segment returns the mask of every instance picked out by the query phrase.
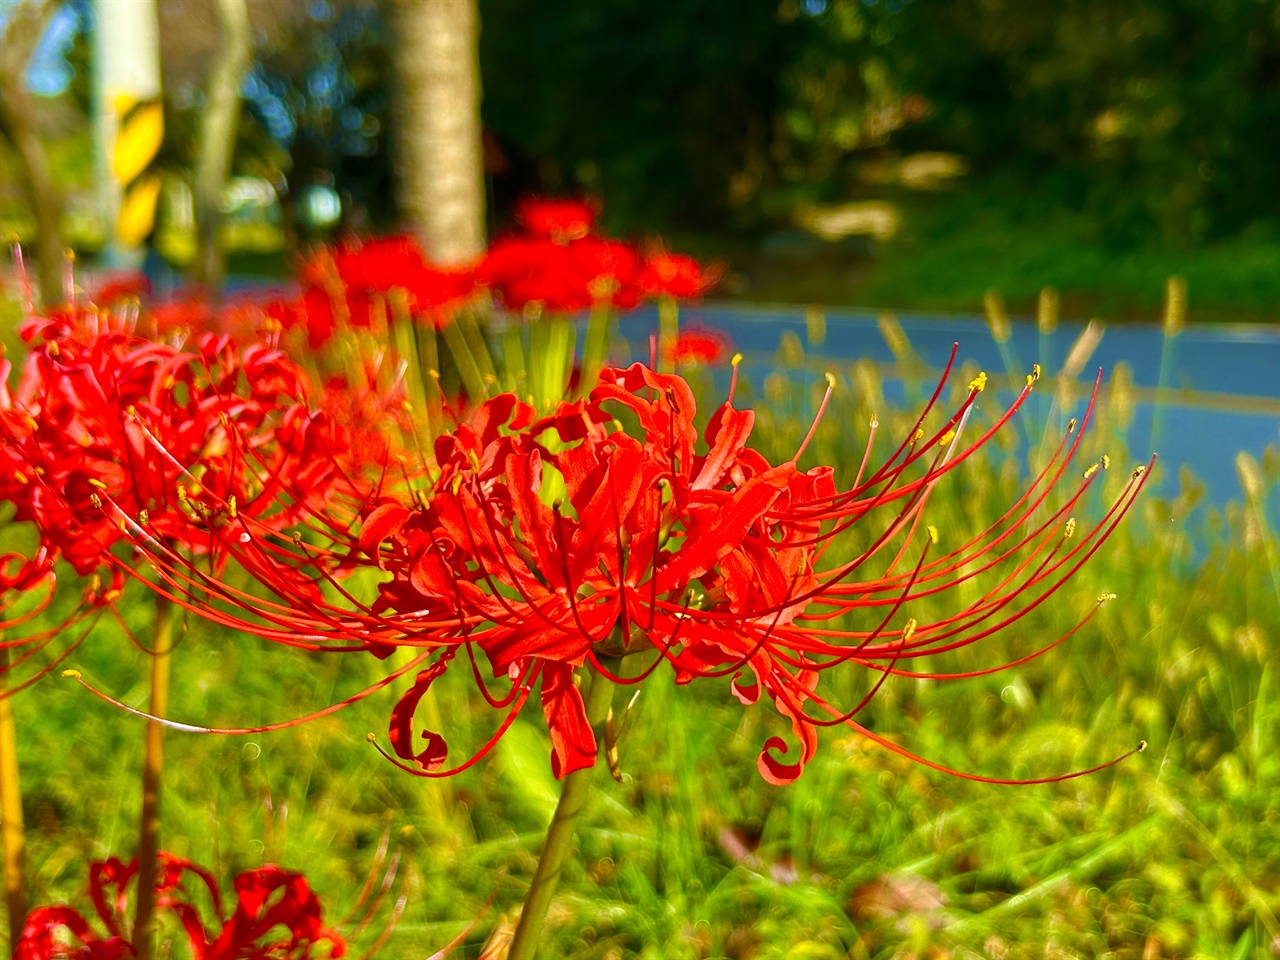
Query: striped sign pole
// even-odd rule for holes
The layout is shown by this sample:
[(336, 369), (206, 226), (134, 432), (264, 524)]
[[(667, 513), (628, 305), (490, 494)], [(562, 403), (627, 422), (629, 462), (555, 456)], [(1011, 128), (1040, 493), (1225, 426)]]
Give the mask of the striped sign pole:
[(158, 174), (150, 168), (163, 140), (159, 30), (156, 0), (94, 0), (95, 31), (97, 143), (99, 188), (107, 230), (104, 260), (110, 267), (139, 267), (143, 256), (142, 244), (153, 228), (162, 183)]

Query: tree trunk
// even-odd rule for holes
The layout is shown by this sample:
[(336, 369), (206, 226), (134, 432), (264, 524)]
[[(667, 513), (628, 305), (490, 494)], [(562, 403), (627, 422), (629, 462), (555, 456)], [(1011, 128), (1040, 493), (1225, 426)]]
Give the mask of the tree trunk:
[(24, 76), (52, 8), (46, 3), (21, 3), (15, 9), (0, 41), (0, 125), (17, 150), (35, 218), (37, 231), (36, 259), (40, 294), (46, 306), (58, 303), (62, 297), (63, 240), (61, 231), (62, 197), (51, 174), (46, 153), (36, 127), (36, 105), (26, 85)]
[(481, 93), (478, 44), (479, 22), (477, 0), (396, 0), (395, 11), (400, 36), (397, 52), (401, 94), (398, 130), (401, 204), (430, 259), (441, 264), (458, 264), (478, 257), (485, 249), (485, 195), (480, 107)]
[(198, 245), (194, 272), (196, 281), (208, 286), (215, 295), (224, 280), (225, 258), (217, 240), (222, 190), (231, 168), (241, 103), (241, 90), (251, 59), (250, 27), (246, 0), (217, 0), (216, 4), (222, 35), (221, 48), (211, 71), (206, 90), (206, 107), (200, 125), (200, 145), (195, 174), (194, 197)]

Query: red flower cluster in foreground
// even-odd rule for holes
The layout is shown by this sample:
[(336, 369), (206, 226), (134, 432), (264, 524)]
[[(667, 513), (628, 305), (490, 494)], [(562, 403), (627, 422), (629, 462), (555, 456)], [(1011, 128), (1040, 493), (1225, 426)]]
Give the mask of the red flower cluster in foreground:
[[(345, 941), (323, 925), (323, 909), (302, 874), (269, 865), (241, 873), (233, 880), (236, 902), (230, 915), (224, 915), (219, 890), (211, 874), (190, 861), (161, 852), (156, 885), (156, 900), (159, 911), (171, 914), (183, 927), (194, 960), (301, 960), (324, 957), (338, 958), (346, 955)], [(63, 905), (36, 908), (28, 914), (21, 938), (14, 946), (13, 960), (129, 960), (137, 955), (126, 933), (128, 898), (126, 890), (139, 871), (136, 857), (127, 865), (115, 857), (90, 864), (88, 892), (105, 933), (97, 933), (77, 909)], [(211, 897), (216, 923), (208, 924), (192, 901), (194, 890), (187, 887), (193, 879)]]
[[(350, 649), (354, 641), (380, 654), (394, 645), (420, 649), (414, 664), (436, 655), (392, 713), (389, 739), (403, 769), (438, 777), (466, 768), (492, 747), (536, 689), (550, 730), (557, 776), (594, 763), (598, 750), (575, 678), (586, 669), (621, 684), (637, 683), (665, 661), (679, 684), (698, 678), (730, 678), (734, 694), (747, 705), (766, 697), (790, 726), (792, 742), (769, 736), (758, 758), (759, 772), (773, 784), (793, 780), (816, 752), (818, 728), (842, 723), (891, 750), (949, 772), (864, 727), (857, 719), (889, 676), (951, 678), (995, 672), (1028, 661), (1067, 640), (1086, 620), (1013, 663), (962, 673), (912, 669), (918, 660), (972, 645), (1017, 622), (1051, 595), (1101, 547), (1146, 482), (1140, 467), (1092, 528), (1078, 530), (1073, 512), (1108, 461), (1094, 463), (1060, 504), (1049, 500), (1080, 448), (1074, 422), (1041, 472), (998, 520), (966, 542), (944, 546), (923, 515), (931, 490), (1013, 418), (1032, 389), (1033, 376), (995, 423), (970, 440), (969, 418), (986, 376), (974, 380), (963, 403), (931, 432), (922, 427), (944, 389), (945, 375), (913, 429), (879, 468), (869, 469), (875, 426), (858, 476), (850, 489), (838, 489), (830, 466), (803, 471), (796, 465), (818, 422), (791, 461), (775, 466), (747, 445), (755, 417), (727, 401), (710, 417), (699, 453), (693, 394), (685, 380), (637, 366), (606, 370), (591, 396), (543, 417), (510, 394), (491, 399), (435, 446), (429, 489), (394, 489), (390, 478), (368, 501), (351, 536), (336, 536), (329, 552), (287, 549), (250, 518), (216, 518), (216, 536), (285, 603), (259, 601), (198, 576), (191, 565), (136, 540), (181, 602), (228, 625), (294, 644)], [(447, 769), (445, 740), (434, 730), (413, 737), (412, 718), (422, 695), (462, 652), (485, 698), (505, 715), (492, 739), (471, 759)], [(325, 576), (319, 557), (335, 558), (339, 567), (375, 566), (388, 576), (372, 603), (343, 592), (342, 600), (288, 599), (302, 567)], [(821, 684), (827, 672), (854, 666), (869, 670), (868, 689), (856, 704), (836, 705)], [(954, 614), (927, 619), (937, 600), (963, 585), (969, 600)], [(861, 546), (833, 562), (826, 554), (856, 524)], [(483, 680), (477, 654), (508, 684), (502, 693)]]

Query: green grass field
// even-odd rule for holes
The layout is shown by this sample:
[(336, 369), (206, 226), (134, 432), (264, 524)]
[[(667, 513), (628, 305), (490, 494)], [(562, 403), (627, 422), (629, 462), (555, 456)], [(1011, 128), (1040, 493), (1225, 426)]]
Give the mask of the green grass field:
[[(1164, 477), (1091, 564), (1016, 628), (932, 664), (938, 669), (974, 670), (1018, 657), (1066, 631), (1106, 591), (1118, 593), (1070, 643), (1014, 670), (960, 682), (890, 680), (863, 716), (873, 728), (921, 754), (962, 769), (996, 776), (1041, 777), (1102, 762), (1147, 739), (1148, 751), (1098, 775), (1042, 787), (993, 787), (935, 774), (834, 727), (822, 736), (817, 757), (794, 786), (771, 788), (756, 774), (755, 757), (766, 736), (783, 726), (771, 709), (739, 705), (725, 680), (677, 687), (662, 669), (641, 687), (619, 739), (620, 783), (602, 765), (550, 921), (542, 956), (549, 958), (1066, 958), (1261, 958), (1280, 954), (1280, 677), (1280, 549), (1257, 504), (1280, 478), (1280, 457), (1242, 466), (1255, 500), (1185, 520), (1197, 494), (1193, 480)], [(461, 931), (492, 894), (495, 901), (453, 956), (470, 959), (521, 903), (557, 793), (543, 720), (529, 708), (488, 761), (453, 779), (429, 783), (396, 771), (364, 739), (371, 730), (384, 737), (393, 694), (385, 693), (301, 728), (249, 737), (167, 735), (163, 847), (211, 866), (223, 878), (266, 861), (305, 870), (358, 957), (375, 945), (403, 899), (403, 910), (376, 957), (427, 958)], [(86, 859), (134, 853), (143, 724), (54, 675), (15, 698), (31, 871), (38, 903), (68, 898), (82, 906)], [(368, 655), (301, 655), (191, 621), (184, 625), (174, 659), (173, 718), (208, 725), (252, 725), (298, 716), (362, 688), (388, 669)], [(982, 528), (1017, 495), (1020, 449), (1011, 440), (937, 488), (926, 516), (949, 540)], [(846, 484), (856, 470), (871, 409), (880, 411), (884, 437), (905, 432), (915, 417), (905, 410), (888, 416), (872, 370), (846, 377), (803, 465), (832, 462)], [(117, 624), (105, 617), (66, 664), (129, 705), (146, 703), (148, 663)], [(454, 671), (423, 706), (425, 719), (444, 731), (458, 760), (484, 741), (499, 719), (474, 696), (466, 671)], [(774, 460), (788, 458), (803, 434), (808, 385), (798, 380), (790, 399), (763, 410), (756, 434)], [(1116, 464), (1093, 508), (1117, 492), (1131, 468), (1119, 423), (1103, 416), (1083, 456), (1108, 450)], [(852, 665), (832, 685), (838, 702), (854, 703), (874, 677)], [(121, 605), (122, 620), (145, 638), (151, 611), (149, 594), (133, 593)], [(1038, 434), (1034, 403), (1020, 417)], [(358, 894), (372, 874), (375, 891), (363, 902)], [(996, 401), (989, 390), (981, 411), (990, 418)]]

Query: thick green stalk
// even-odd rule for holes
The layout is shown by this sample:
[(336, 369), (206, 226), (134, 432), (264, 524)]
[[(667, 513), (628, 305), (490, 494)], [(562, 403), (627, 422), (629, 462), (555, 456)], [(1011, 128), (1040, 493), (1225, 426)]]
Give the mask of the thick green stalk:
[[(570, 849), (577, 819), (587, 799), (597, 765), (571, 772), (565, 777), (560, 798), (553, 816), (507, 957), (511, 960), (532, 960), (536, 955), (540, 935), (559, 880), (561, 870)], [(603, 741), (603, 728), (612, 700), (614, 685), (602, 675), (587, 668), (592, 680), (585, 699), (586, 714), (599, 742)], [(619, 665), (616, 661), (604, 665), (612, 671)]]
[(544, 359), (546, 371), (544, 381), (544, 393), (538, 404), (540, 412), (549, 412), (562, 400), (566, 398), (575, 352), (575, 326), (571, 321), (561, 316), (555, 316), (548, 322), (549, 334), (546, 353)]
[(444, 326), (441, 332), (452, 355), (469, 397), (476, 404), (486, 397), (486, 386), (483, 373), (459, 324), (451, 323)]
[(607, 359), (612, 323), (612, 310), (607, 303), (594, 305), (588, 317), (580, 382), (578, 394), (585, 397), (595, 385), (597, 378)]
[[(155, 955), (155, 889), (160, 839), (164, 726), (154, 721), (148, 721), (146, 729), (142, 802), (138, 856), (139, 860), (133, 945), (139, 960), (151, 960)], [(173, 604), (167, 598), (157, 595), (153, 636), (149, 711), (152, 716), (163, 718), (167, 716), (173, 629)]]
[(24, 881), (24, 829), (16, 745), (15, 728), (10, 697), (4, 696), (9, 657), (7, 648), (0, 648), (0, 831), (2, 835), (4, 888), (11, 947), (16, 946), (24, 926), (27, 909)]
[(471, 310), (460, 310), (453, 322), (459, 327), (482, 376), (485, 380), (496, 380), (496, 369), (491, 356), (484, 332), (481, 328), (479, 317)]
[(509, 321), (502, 335), (503, 353), (503, 368), (501, 381), (504, 390), (520, 395), (520, 386), (527, 386), (528, 376), (523, 344), (522, 326)]
[(657, 370), (662, 373), (673, 373), (676, 346), (678, 339), (678, 308), (676, 300), (669, 296), (664, 296), (659, 299), (658, 308), (659, 323), (657, 349)]

